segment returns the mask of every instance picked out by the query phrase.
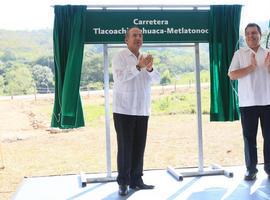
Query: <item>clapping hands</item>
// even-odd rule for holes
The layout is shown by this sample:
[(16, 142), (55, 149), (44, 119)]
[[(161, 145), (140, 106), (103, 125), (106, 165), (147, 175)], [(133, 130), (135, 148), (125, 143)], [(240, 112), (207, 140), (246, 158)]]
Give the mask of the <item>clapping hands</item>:
[(141, 56), (139, 60), (138, 66), (141, 68), (146, 68), (146, 70), (151, 71), (152, 71), (153, 59), (152, 55), (148, 54), (145, 56)]
[(256, 68), (257, 64), (256, 57), (254, 53), (252, 53), (251, 58), (251, 66), (255, 68)]

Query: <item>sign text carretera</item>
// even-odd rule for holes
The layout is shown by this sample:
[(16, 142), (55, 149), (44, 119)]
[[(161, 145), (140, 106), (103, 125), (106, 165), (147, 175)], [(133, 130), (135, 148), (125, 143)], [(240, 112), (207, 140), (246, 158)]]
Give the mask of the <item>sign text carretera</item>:
[(140, 28), (144, 36), (144, 43), (183, 42), (208, 42), (208, 36), (209, 32), (208, 25), (208, 18), (209, 14), (208, 11), (180, 11), (154, 11), (152, 10), (147, 12), (146, 10), (125, 12), (121, 10), (119, 13), (115, 10), (111, 11), (99, 11), (89, 10), (87, 17), (87, 22), (86, 43), (124, 43), (124, 36), (128, 29), (128, 28), (136, 26)]

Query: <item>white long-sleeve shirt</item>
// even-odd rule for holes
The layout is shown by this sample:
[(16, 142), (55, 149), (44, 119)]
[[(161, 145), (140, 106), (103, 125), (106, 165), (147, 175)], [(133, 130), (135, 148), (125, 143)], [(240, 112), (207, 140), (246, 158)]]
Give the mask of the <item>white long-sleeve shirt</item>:
[(256, 53), (251, 49), (247, 47), (241, 48), (237, 51), (236, 51), (234, 55), (229, 69), (229, 73), (235, 70), (246, 67), (251, 64), (251, 56), (254, 52), (257, 63), (257, 68), (251, 73), (243, 77), (238, 79), (238, 89), (239, 105), (240, 107), (255, 106), (259, 106), (270, 105), (270, 74), (265, 63), (265, 58), (269, 50), (265, 49), (260, 46)]
[(151, 92), (151, 83), (154, 82), (158, 83), (160, 80), (160, 75), (158, 71), (154, 69), (152, 72), (148, 72), (144, 67), (140, 72), (136, 67), (138, 63), (138, 58), (128, 49), (126, 49), (121, 51), (115, 55), (112, 61), (112, 67), (114, 84), (113, 89), (113, 112), (116, 113), (129, 115), (146, 116), (150, 116)]

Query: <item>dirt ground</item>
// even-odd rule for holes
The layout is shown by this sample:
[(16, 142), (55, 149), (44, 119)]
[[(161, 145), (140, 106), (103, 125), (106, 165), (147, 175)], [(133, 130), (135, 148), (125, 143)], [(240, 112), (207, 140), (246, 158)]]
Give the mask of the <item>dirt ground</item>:
[[(72, 174), (77, 174), (82, 171), (89, 173), (94, 172), (106, 172), (105, 131), (104, 116), (91, 124), (86, 124), (86, 127), (72, 130), (67, 132), (63, 131), (54, 132), (50, 131), (50, 114), (53, 104), (53, 99), (48, 99), (36, 100), (32, 99), (30, 100), (0, 100), (0, 146), (0, 185), (0, 200), (10, 199), (18, 188), (24, 177)], [(185, 167), (194, 167), (198, 166), (198, 158), (196, 122), (196, 115), (162, 115), (150, 117), (147, 145), (145, 155), (145, 169), (163, 169), (169, 166), (180, 168)], [(203, 120), (204, 162), (205, 166), (215, 163), (225, 166), (232, 165), (243, 165), (243, 145), (240, 125), (239, 121), (235, 122), (209, 122), (209, 115), (203, 115)], [(112, 167), (113, 171), (116, 171), (116, 147), (115, 134), (112, 121), (110, 122)], [(262, 153), (261, 136), (259, 136), (258, 147), (259, 162), (262, 162)]]

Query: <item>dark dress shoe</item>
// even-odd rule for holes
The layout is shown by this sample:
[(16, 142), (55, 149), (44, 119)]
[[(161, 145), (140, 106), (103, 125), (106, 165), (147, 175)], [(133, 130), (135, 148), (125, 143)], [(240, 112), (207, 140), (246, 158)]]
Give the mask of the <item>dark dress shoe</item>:
[(246, 171), (244, 178), (244, 180), (251, 181), (256, 179), (256, 175), (258, 171), (257, 168), (256, 170), (250, 171)]
[(128, 193), (128, 186), (126, 185), (119, 185), (119, 192), (118, 190), (119, 195), (124, 196), (126, 196)]
[(141, 190), (146, 189), (154, 189), (155, 186), (153, 185), (149, 185), (142, 183), (138, 183), (140, 184), (134, 184), (130, 185), (130, 188), (133, 189)]

